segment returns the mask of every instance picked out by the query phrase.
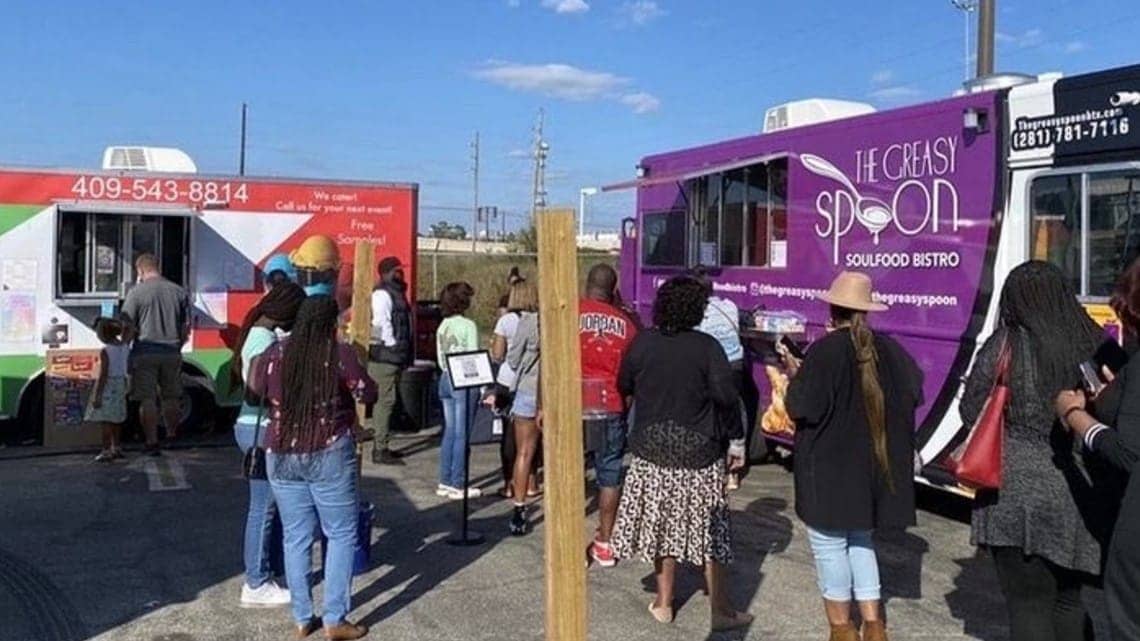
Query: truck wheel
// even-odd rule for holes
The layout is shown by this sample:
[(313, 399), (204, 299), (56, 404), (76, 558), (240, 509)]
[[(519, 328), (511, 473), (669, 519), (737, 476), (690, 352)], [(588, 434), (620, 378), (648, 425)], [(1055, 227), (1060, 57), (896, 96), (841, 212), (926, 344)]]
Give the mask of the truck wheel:
[(41, 375), (29, 383), (20, 400), (17, 416), (11, 436), (14, 443), (19, 444), (31, 444), (42, 445), (44, 437), (44, 414), (45, 396), (44, 379)]
[(182, 399), (180, 403), (180, 422), (178, 431), (180, 435), (203, 433), (212, 428), (215, 406), (212, 393), (200, 386), (188, 386), (184, 388)]

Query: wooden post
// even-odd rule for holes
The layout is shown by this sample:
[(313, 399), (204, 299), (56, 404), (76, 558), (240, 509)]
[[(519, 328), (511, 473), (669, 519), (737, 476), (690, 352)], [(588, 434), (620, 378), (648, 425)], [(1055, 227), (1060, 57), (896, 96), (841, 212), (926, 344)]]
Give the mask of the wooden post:
[(587, 605), (583, 526), (585, 513), (583, 443), (581, 394), (576, 237), (574, 231), (574, 213), (572, 209), (547, 210), (537, 216), (541, 346), (541, 404), (544, 417), (543, 435), (545, 468), (545, 628), (547, 641), (586, 641)]
[[(352, 297), (351, 302), (351, 319), (349, 329), (349, 340), (356, 348), (359, 356), (366, 364), (369, 343), (371, 336), (371, 297), (376, 277), (374, 269), (375, 248), (371, 243), (361, 241), (356, 243), (355, 250)], [(366, 407), (358, 404), (357, 409), (359, 425), (363, 428), (366, 424)], [(362, 455), (362, 447), (358, 442), (358, 455)]]

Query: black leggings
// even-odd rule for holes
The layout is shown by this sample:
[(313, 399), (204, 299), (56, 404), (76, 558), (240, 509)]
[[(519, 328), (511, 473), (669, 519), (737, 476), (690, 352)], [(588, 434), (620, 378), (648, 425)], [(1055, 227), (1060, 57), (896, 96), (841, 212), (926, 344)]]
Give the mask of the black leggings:
[(1026, 556), (1022, 549), (1014, 547), (991, 547), (990, 551), (994, 559), (999, 581), (1006, 600), (1010, 619), (1011, 641), (1084, 641), (1093, 639), (1092, 626), (1085, 610), (1081, 595), (1081, 588), (1084, 582), (1082, 574), (1058, 566), (1038, 556)]

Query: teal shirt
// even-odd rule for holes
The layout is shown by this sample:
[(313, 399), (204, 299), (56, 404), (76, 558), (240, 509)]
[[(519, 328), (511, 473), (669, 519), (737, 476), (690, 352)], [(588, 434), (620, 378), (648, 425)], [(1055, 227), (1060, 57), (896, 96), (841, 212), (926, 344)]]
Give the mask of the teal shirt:
[(454, 353), (473, 351), (478, 349), (477, 327), (474, 321), (461, 315), (455, 315), (444, 319), (438, 328), (436, 335), (437, 357), (439, 366), (445, 373), (448, 369), (446, 355)]
[[(275, 332), (266, 328), (256, 326), (251, 328), (241, 351), (243, 380), (248, 381), (249, 377), (249, 369), (253, 360), (276, 343), (277, 337)], [(244, 399), (236, 422), (238, 426), (252, 428), (256, 426), (259, 407), (248, 404)], [(268, 418), (263, 412), (262, 421), (263, 433), (268, 424)]]

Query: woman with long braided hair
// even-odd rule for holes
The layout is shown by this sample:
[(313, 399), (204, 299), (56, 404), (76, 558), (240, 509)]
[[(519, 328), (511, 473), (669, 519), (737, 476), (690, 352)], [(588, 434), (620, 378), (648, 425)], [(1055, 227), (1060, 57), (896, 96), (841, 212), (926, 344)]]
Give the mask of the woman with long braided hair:
[(1078, 388), (1081, 362), (1091, 359), (1106, 336), (1081, 305), (1063, 271), (1049, 262), (1032, 261), (1015, 268), (1006, 279), (999, 303), (999, 326), (979, 351), (959, 405), (964, 425), (974, 425), (992, 391), (999, 355), (1008, 348), (1011, 358), (1009, 374), (1010, 397), (1005, 409), (1002, 485), (998, 492), (984, 492), (978, 495), (972, 519), (972, 541), (992, 555), (1009, 613), (1012, 641), (1075, 641), (1088, 638), (1091, 629), (1082, 600), (1082, 586), (1101, 573), (1102, 551), (1110, 521), (1104, 503), (1107, 497), (1092, 483), (1099, 473), (1085, 465), (1080, 443), (1064, 430), (1052, 405), (1060, 391)]
[(314, 534), (318, 524), (328, 542), (325, 555), (323, 628), (327, 640), (359, 639), (367, 633), (367, 627), (346, 621), (351, 607), (351, 589), (358, 514), (358, 470), (353, 435), (356, 422), (356, 403), (372, 406), (377, 400), (377, 387), (351, 346), (337, 341), (339, 308), (330, 296), (318, 295), (307, 298), (300, 306), (292, 334), (265, 354), (265, 363), (257, 369), (265, 377), (270, 418), (267, 458), (268, 476), (283, 520), (286, 568), (298, 638), (310, 636), (323, 622), (315, 618), (309, 577)]
[[(923, 400), (921, 371), (906, 350), (894, 340), (870, 329), (866, 314), (887, 309), (873, 299), (871, 278), (863, 274), (848, 272), (838, 276), (822, 299), (831, 305), (828, 335), (814, 343), (802, 364), (780, 347), (792, 377), (785, 400), (790, 415), (796, 422), (794, 471), (797, 513), (807, 526), (832, 641), (886, 641), (878, 562), (871, 534), (878, 529), (902, 529), (915, 523), (913, 472), (915, 412)], [(851, 600), (856, 600), (863, 624), (861, 636), (852, 621)]]
[[(245, 576), (240, 599), (241, 607), (270, 607), (289, 603), (289, 592), (274, 579), (284, 575), (281, 524), (268, 480), (249, 478), (249, 508), (246, 521), (243, 552)], [(235, 386), (242, 386), (248, 379), (250, 363), (277, 342), (278, 331), (289, 332), (305, 295), (301, 287), (292, 283), (282, 283), (270, 290), (249, 310), (242, 324), (231, 364), (231, 380)], [(234, 425), (234, 435), (238, 446), (244, 454), (256, 445), (264, 445), (268, 421), (260, 403), (244, 401)], [(253, 390), (254, 397), (261, 391)]]

